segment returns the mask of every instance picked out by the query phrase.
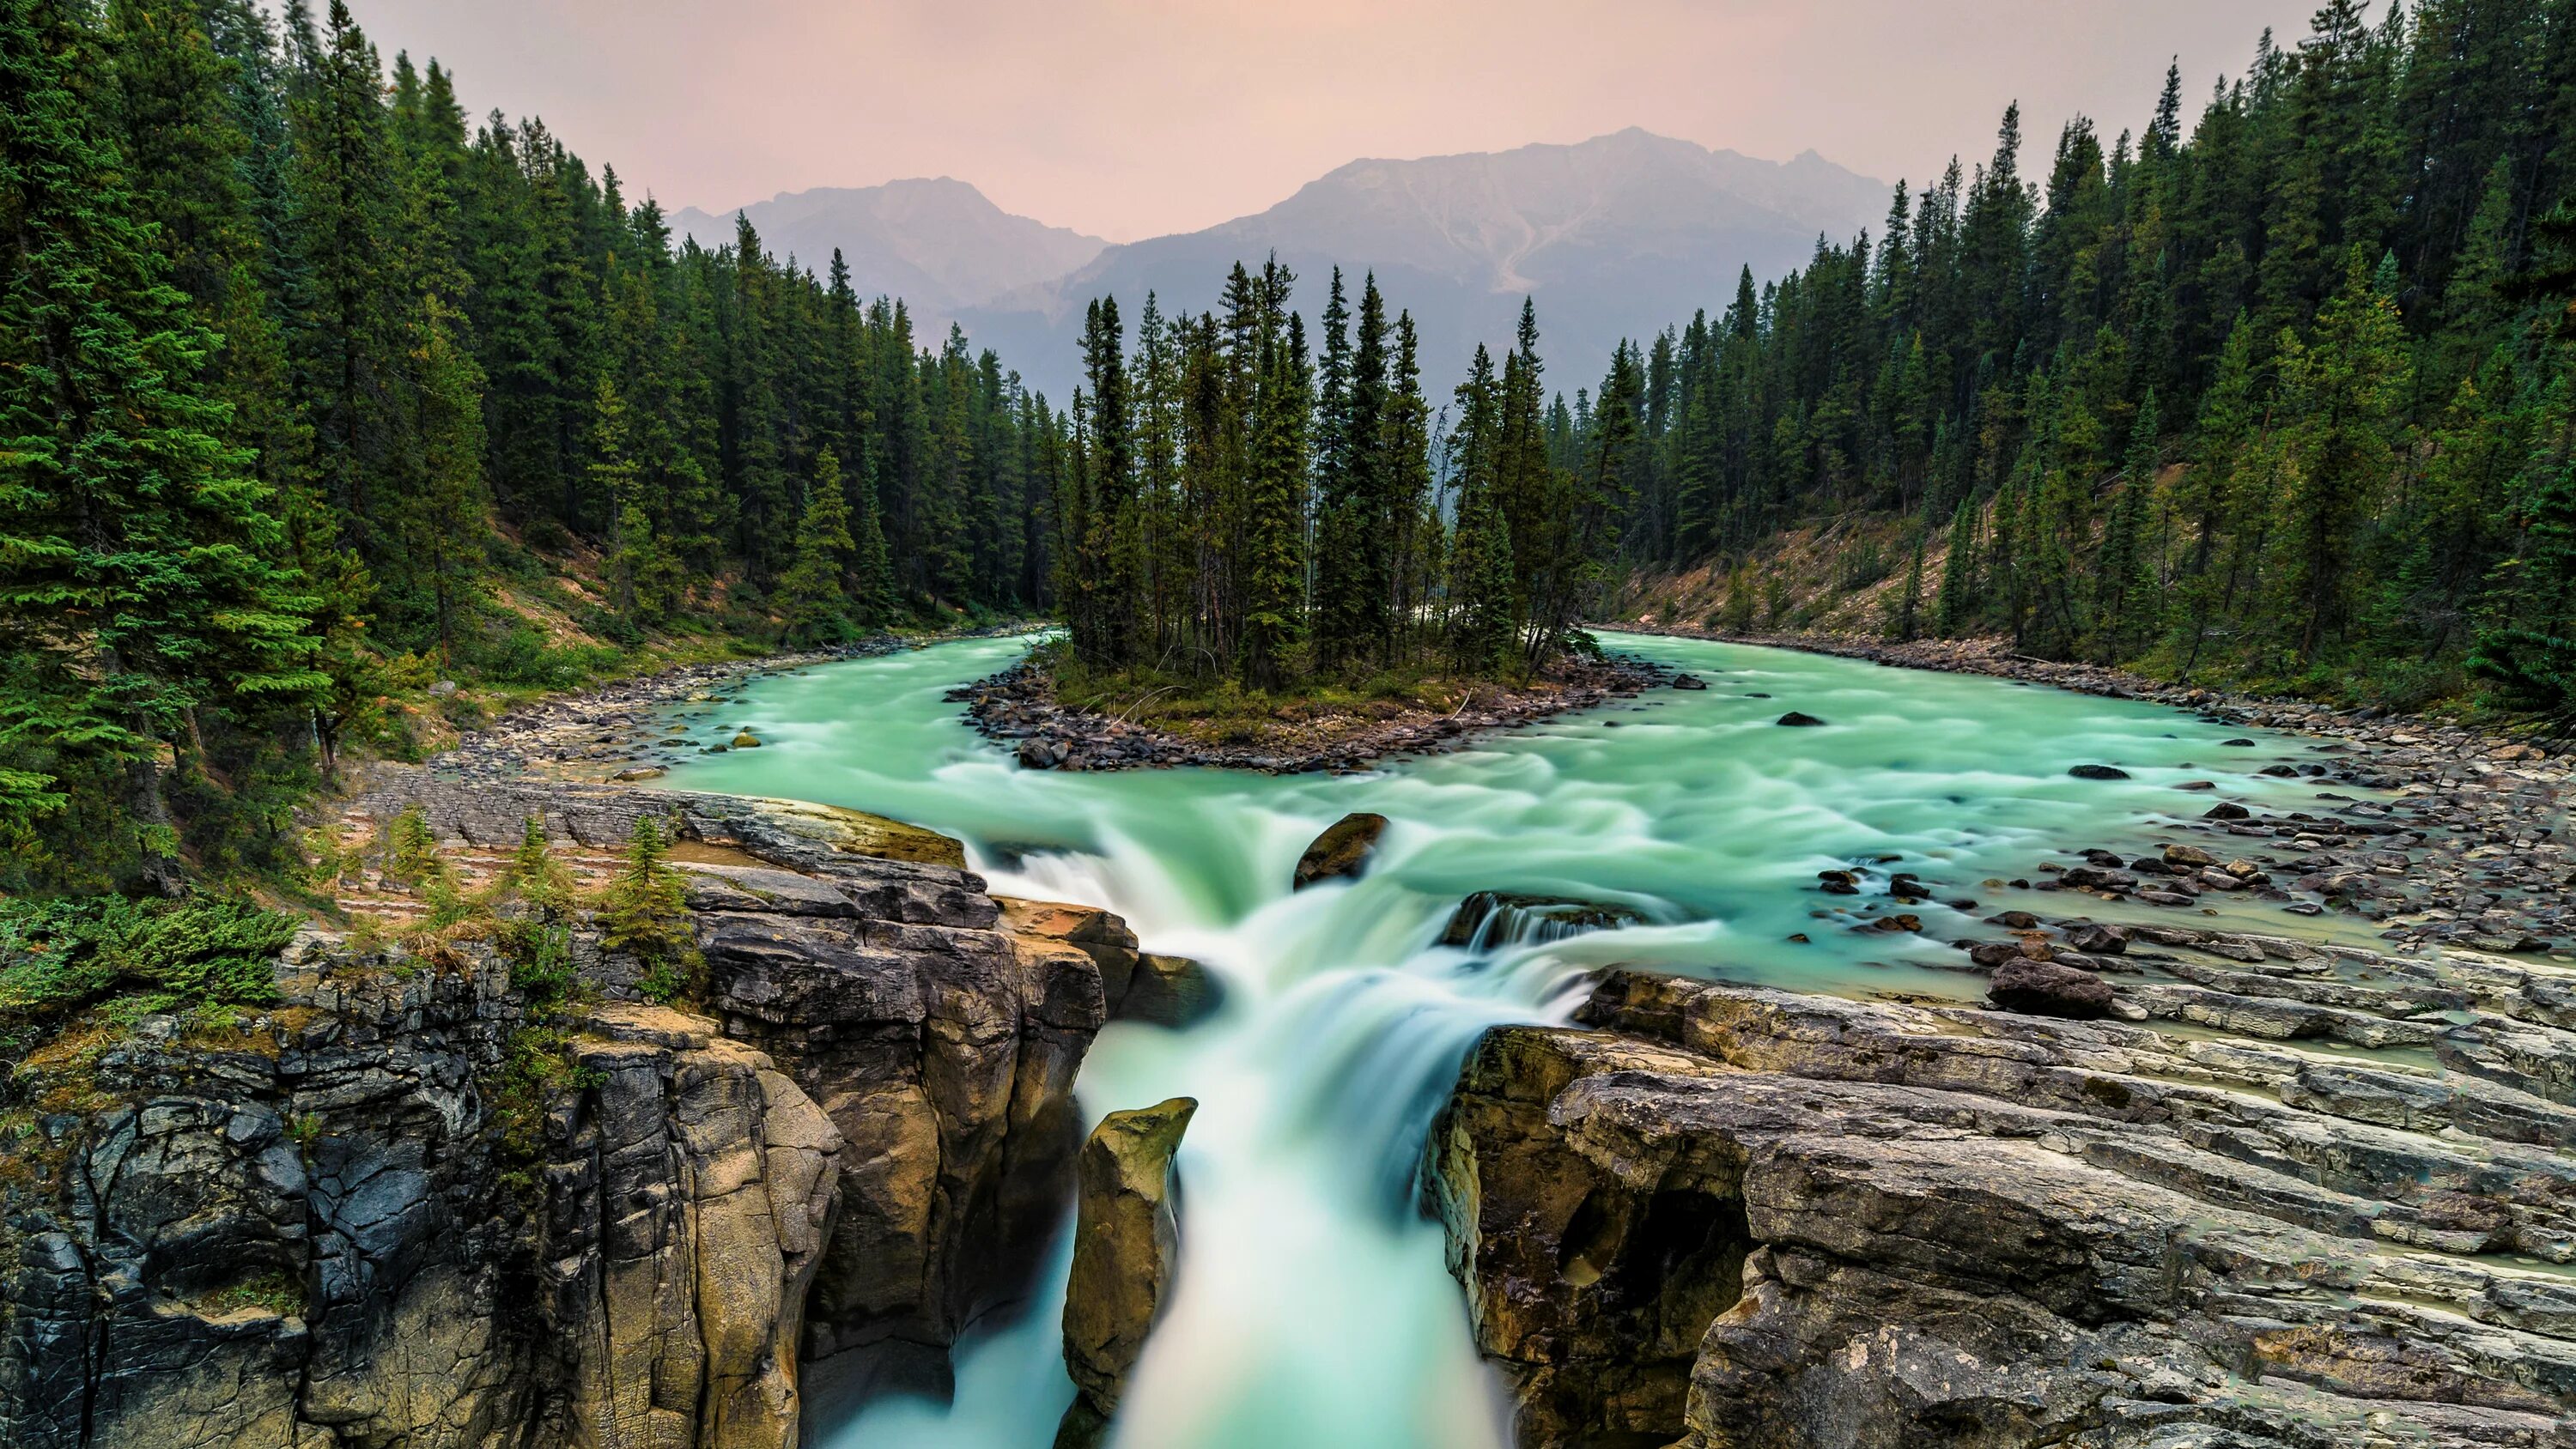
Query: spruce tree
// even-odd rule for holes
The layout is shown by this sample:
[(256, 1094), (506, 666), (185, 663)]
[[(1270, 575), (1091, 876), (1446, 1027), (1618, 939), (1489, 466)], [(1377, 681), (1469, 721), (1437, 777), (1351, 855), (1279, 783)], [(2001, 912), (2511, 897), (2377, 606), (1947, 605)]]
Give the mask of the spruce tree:
[(783, 623), (782, 638), (801, 645), (836, 642), (853, 633), (846, 584), (857, 555), (851, 531), (851, 513), (837, 457), (827, 450), (820, 455), (807, 492), (808, 502), (795, 535), (793, 561), (779, 583), (776, 598)]
[(2279, 580), (2285, 620), (2295, 628), (2291, 650), (2302, 664), (2342, 637), (2351, 616), (2361, 527), (2390, 477), (2394, 458), (2393, 418), (2408, 383), (2409, 366), (2396, 301), (2393, 257), (2375, 274), (2357, 250), (2350, 260), (2343, 289), (2320, 313), (2312, 341), (2285, 334), (2280, 345), (2281, 389), (2297, 419), (2293, 437), (2296, 480), (2285, 499)]

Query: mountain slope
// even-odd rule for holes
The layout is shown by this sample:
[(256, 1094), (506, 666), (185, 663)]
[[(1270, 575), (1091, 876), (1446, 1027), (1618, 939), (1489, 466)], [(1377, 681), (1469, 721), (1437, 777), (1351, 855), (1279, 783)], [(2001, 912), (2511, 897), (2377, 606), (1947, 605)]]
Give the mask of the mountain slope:
[(1318, 179), (1270, 210), (1197, 232), (1107, 248), (1071, 275), (963, 309), (962, 320), (979, 346), (991, 346), (1058, 402), (1071, 394), (1083, 306), (1095, 296), (1116, 295), (1131, 326), (1148, 289), (1157, 293), (1166, 312), (1213, 307), (1225, 271), (1237, 259), (1255, 263), (1274, 250), (1301, 277), (1297, 301), (1310, 317), (1320, 308), (1332, 265), (1343, 267), (1356, 293), (1360, 273), (1374, 269), (1393, 306), (1411, 308), (1422, 331), (1426, 384), (1443, 389), (1462, 374), (1474, 344), (1507, 345), (1523, 296), (1535, 296), (1553, 387), (1595, 386), (1619, 337), (1644, 336), (1699, 307), (1720, 308), (1731, 299), (1742, 266), (1768, 280), (1808, 260), (1820, 233), (1841, 239), (1883, 218), (1891, 188), (1806, 154), (1786, 163), (1768, 162), (1632, 129), (1580, 143), (1403, 161), (1357, 160)]
[[(971, 184), (944, 178), (895, 181), (868, 188), (828, 188), (789, 193), (743, 208), (770, 252), (783, 258), (790, 255), (820, 274), (836, 246), (843, 251), (861, 296), (885, 294), (903, 298), (926, 325), (917, 330), (927, 339), (963, 306), (1064, 275), (1095, 258), (1107, 242), (1002, 211)], [(735, 211), (714, 214), (690, 208), (672, 214), (672, 228), (710, 248), (732, 242), (735, 234)]]

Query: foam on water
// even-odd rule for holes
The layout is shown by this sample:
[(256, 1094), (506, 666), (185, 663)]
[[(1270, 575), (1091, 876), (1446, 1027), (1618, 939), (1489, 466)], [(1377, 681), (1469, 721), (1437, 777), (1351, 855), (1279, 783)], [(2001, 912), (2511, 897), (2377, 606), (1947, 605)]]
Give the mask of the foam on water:
[[(721, 718), (756, 730), (766, 748), (704, 757), (674, 773), (673, 786), (801, 798), (875, 811), (960, 836), (997, 892), (1102, 905), (1125, 915), (1150, 949), (1198, 957), (1224, 980), (1222, 1009), (1187, 1032), (1114, 1023), (1094, 1045), (1077, 1085), (1088, 1116), (1186, 1094), (1202, 1101), (1181, 1152), (1183, 1255), (1176, 1291), (1123, 1403), (1115, 1441), (1128, 1449), (1497, 1448), (1509, 1441), (1497, 1382), (1471, 1349), (1460, 1292), (1444, 1270), (1440, 1230), (1413, 1211), (1411, 1190), (1426, 1129), (1477, 1034), (1498, 1023), (1563, 1020), (1588, 970), (1616, 962), (1818, 990), (1972, 994), (1954, 949), (1921, 936), (1850, 929), (1872, 897), (1822, 897), (1815, 873), (1859, 864), (1920, 875), (1939, 898), (1978, 897), (1978, 913), (2049, 902), (1982, 886), (2085, 846), (2137, 842), (2154, 820), (2199, 814), (2214, 796), (2173, 786), (2216, 778), (2222, 796), (2290, 809), (2311, 803), (2315, 786), (2251, 773), (2304, 752), (2293, 740), (2222, 750), (2233, 731), (2149, 706), (1740, 646), (1626, 637), (1612, 643), (1701, 673), (1712, 689), (1652, 695), (1368, 775), (1272, 777), (1196, 770), (1083, 774), (1023, 771), (964, 727), (944, 691), (1007, 665), (1019, 644), (978, 640), (758, 681)], [(1045, 1295), (959, 1346), (955, 1400), (883, 1399), (808, 1439), (835, 1449), (1043, 1449), (1071, 1395), (1056, 1336), (1067, 1250), (1060, 1244)], [(1469, 951), (1435, 944), (1462, 897), (1483, 890), (1562, 895), (1641, 909), (1649, 925)], [(1320, 829), (1353, 809), (1392, 820), (1366, 877), (1291, 895), (1294, 860)], [(2132, 779), (2088, 782), (2065, 774), (2076, 763), (2118, 764)], [(1828, 720), (1822, 729), (1774, 725), (1791, 708)]]

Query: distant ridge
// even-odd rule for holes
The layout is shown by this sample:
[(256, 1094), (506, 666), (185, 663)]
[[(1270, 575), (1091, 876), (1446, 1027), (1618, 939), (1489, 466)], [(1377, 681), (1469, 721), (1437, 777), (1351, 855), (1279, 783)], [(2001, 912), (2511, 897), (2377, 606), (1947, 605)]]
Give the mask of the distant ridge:
[(1743, 267), (1769, 281), (1807, 262), (1820, 234), (1839, 241), (1883, 219), (1893, 188), (1806, 152), (1782, 164), (1630, 129), (1578, 143), (1406, 160), (1362, 159), (1331, 171), (1269, 210), (1203, 230), (1106, 248), (1071, 273), (965, 307), (960, 318), (978, 346), (989, 346), (1060, 402), (1076, 377), (1083, 304), (1101, 294), (1116, 294), (1130, 320), (1149, 289), (1167, 313), (1212, 307), (1226, 267), (1275, 252), (1301, 277), (1296, 301), (1310, 317), (1320, 308), (1332, 266), (1342, 266), (1355, 292), (1361, 273), (1374, 269), (1393, 306), (1411, 308), (1422, 333), (1426, 383), (1443, 390), (1460, 375), (1475, 344), (1507, 345), (1524, 295), (1536, 298), (1552, 388), (1595, 387), (1619, 337), (1648, 335), (1698, 307), (1723, 308)]
[[(1003, 211), (969, 183), (944, 177), (895, 181), (867, 188), (825, 188), (785, 194), (742, 207), (771, 254), (795, 257), (819, 275), (836, 247), (843, 251), (861, 295), (902, 296), (923, 323), (925, 337), (967, 305), (1063, 276), (1096, 258), (1107, 242)], [(690, 207), (671, 214), (672, 229), (710, 248), (733, 242), (736, 210), (713, 213)]]

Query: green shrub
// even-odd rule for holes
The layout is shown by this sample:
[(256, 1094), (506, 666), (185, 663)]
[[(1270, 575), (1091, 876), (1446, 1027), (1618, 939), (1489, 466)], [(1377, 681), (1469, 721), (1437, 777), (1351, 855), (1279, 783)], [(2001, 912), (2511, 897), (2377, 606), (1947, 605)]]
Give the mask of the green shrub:
[(273, 1003), (278, 997), (273, 960), (298, 929), (296, 918), (239, 898), (210, 896), (181, 901), (142, 901), (105, 896), (0, 903), (0, 1018), (36, 1019), (61, 1015), (112, 997), (126, 1019), (160, 1010)]
[(447, 868), (439, 855), (436, 838), (420, 805), (412, 804), (396, 815), (389, 829), (384, 874), (391, 881), (406, 885), (418, 885), (444, 874)]

